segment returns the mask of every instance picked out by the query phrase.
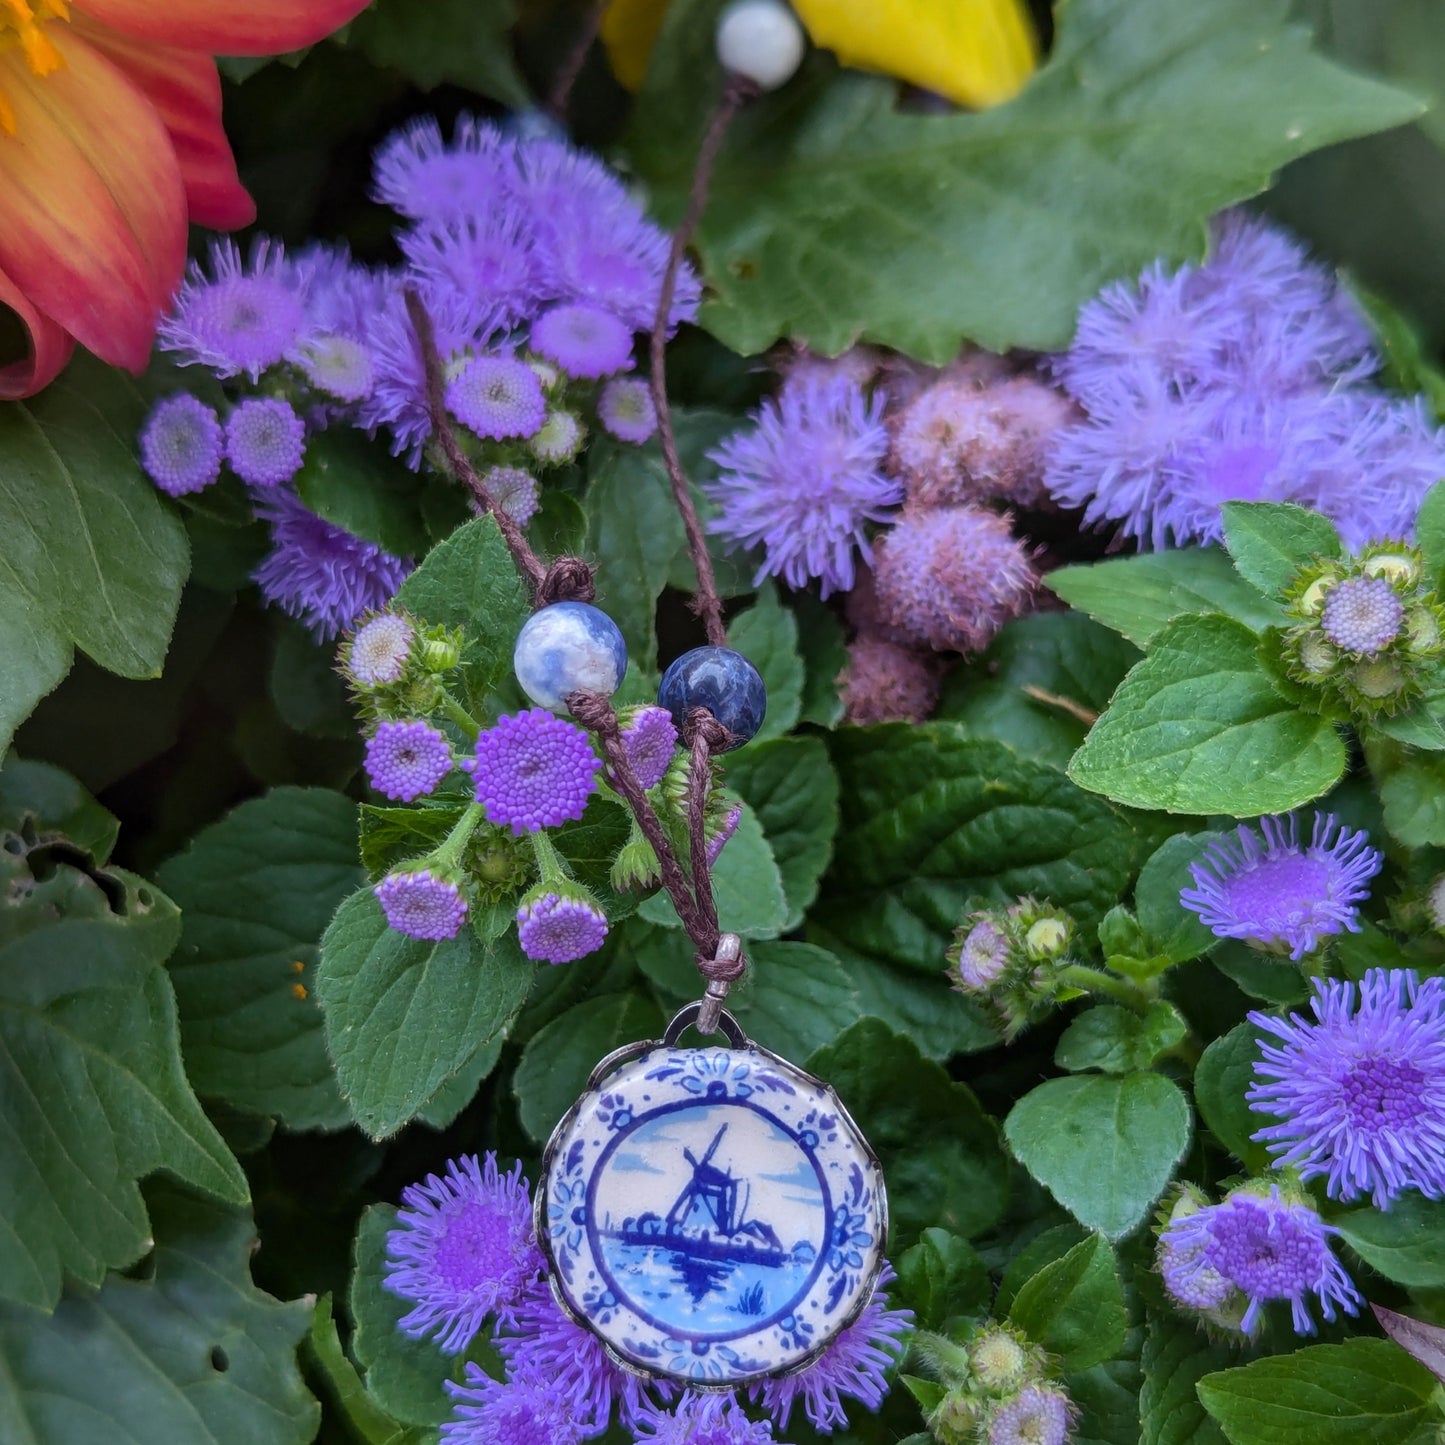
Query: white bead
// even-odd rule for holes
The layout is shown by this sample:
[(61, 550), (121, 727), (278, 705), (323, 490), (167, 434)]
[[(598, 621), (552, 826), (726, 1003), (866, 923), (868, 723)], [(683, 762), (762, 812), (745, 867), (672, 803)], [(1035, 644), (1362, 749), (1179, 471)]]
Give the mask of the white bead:
[(793, 77), (802, 61), (806, 48), (806, 39), (802, 28), (789, 6), (780, 0), (735, 0), (721, 13), (716, 34), (717, 53), (723, 68), (751, 80), (763, 90), (776, 90)]

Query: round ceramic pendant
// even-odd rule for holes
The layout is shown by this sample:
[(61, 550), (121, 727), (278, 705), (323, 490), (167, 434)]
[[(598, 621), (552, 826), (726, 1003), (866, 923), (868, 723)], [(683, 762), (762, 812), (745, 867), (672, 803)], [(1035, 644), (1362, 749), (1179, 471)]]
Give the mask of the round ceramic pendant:
[(721, 1021), (732, 1046), (678, 1047), (674, 1041), (697, 1006), (678, 1016), (663, 1041), (632, 1045), (603, 1061), (548, 1143), (537, 1201), (537, 1228), (560, 1302), (569, 1315), (600, 1337), (620, 1363), (640, 1373), (699, 1386), (728, 1386), (801, 1368), (864, 1309), (874, 1290), (888, 1226), (880, 1166), (830, 1086), (748, 1041), (727, 1013)]

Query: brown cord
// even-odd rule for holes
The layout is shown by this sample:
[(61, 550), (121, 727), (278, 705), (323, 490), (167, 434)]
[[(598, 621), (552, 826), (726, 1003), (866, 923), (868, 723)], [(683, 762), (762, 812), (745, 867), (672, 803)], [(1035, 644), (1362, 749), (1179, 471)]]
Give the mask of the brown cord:
[(606, 7), (605, 0), (591, 0), (585, 22), (555, 79), (547, 103), (547, 111), (560, 124), (564, 125), (571, 93), (600, 31)]

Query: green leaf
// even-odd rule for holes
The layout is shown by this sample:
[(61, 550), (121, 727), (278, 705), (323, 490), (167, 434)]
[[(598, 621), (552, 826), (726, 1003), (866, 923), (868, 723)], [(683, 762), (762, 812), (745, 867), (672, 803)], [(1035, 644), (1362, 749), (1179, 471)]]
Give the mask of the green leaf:
[[(1420, 334), (1408, 318), (1378, 294), (1347, 278), (1349, 290), (1371, 324), (1385, 362), (1384, 377), (1388, 384), (1406, 394), (1423, 393), (1437, 419), (1445, 415), (1445, 375), (1434, 362)], [(1407, 0), (1390, 8), (1391, 20), (1414, 9), (1423, 20), (1429, 8)], [(1434, 86), (1419, 75), (1410, 77), (1409, 82), (1416, 91), (1426, 96)], [(1432, 109), (1438, 105), (1439, 96), (1430, 95)], [(1434, 69), (1427, 59), (1425, 68)]]
[(1089, 1232), (1070, 1221), (1043, 1229), (1028, 1240), (1009, 1261), (1003, 1271), (993, 1310), (995, 1317), (1005, 1317), (1022, 1286), (1050, 1262), (1061, 1258), (1077, 1245), (1087, 1240)]
[(0, 829), (35, 840), (26, 846), (42, 846), (63, 840), (90, 856), (95, 864), (104, 865), (119, 833), (119, 821), (103, 807), (69, 774), (48, 764), (20, 759), (12, 753), (0, 762)]
[(1132, 829), (1111, 807), (1076, 788), (1058, 771), (1020, 758), (1000, 743), (973, 741), (957, 723), (899, 724), (840, 729), (829, 738), (841, 785), (842, 821), (832, 869), (823, 886), (826, 927), (868, 958), (932, 973), (942, 970), (948, 940), (968, 907), (1004, 905), (1030, 892), (1069, 911), (1084, 930), (1091, 930), (1126, 888), (1134, 844)]
[(379, 877), (400, 863), (424, 856), (442, 842), (459, 820), (466, 805), (460, 802), (439, 804), (422, 798), (415, 807), (362, 805), (359, 810), (359, 849), (362, 862), (373, 877)]
[(514, 0), (432, 0), (419, 9), (408, 0), (378, 0), (349, 25), (346, 42), (361, 49), (376, 65), (397, 70), (419, 89), (429, 91), (443, 85), (453, 85), (500, 102), (512, 109), (525, 109), (534, 103), (514, 63), (510, 32), (517, 14)]
[(1122, 1347), (1127, 1327), (1127, 1315), (1113, 1250), (1106, 1239), (1096, 1233), (1049, 1264), (1025, 1282), (1014, 1299), (1007, 1317), (1031, 1339), (1058, 1357), (1066, 1371), (1084, 1370), (1113, 1357)]
[(1270, 1121), (1251, 1110), (1245, 1100), (1245, 1092), (1254, 1079), (1254, 1066), (1259, 1057), (1256, 1026), (1245, 1021), (1208, 1045), (1195, 1069), (1194, 1084), (1195, 1102), (1203, 1122), (1217, 1140), (1253, 1173), (1268, 1168), (1269, 1154), (1265, 1146), (1252, 1140), (1252, 1135)]
[(96, 1295), (69, 1291), (50, 1317), (0, 1303), (0, 1439), (22, 1445), (94, 1445), (108, 1441), (204, 1442), (208, 1445), (304, 1445), (315, 1437), (320, 1411), (301, 1380), (295, 1358), (296, 1344), (307, 1328), (311, 1310), (306, 1302), (281, 1303), (252, 1285), (248, 1265), (257, 1240), (250, 1215), (160, 1188), (147, 1192), (156, 1243), (145, 1279), (111, 1275)]
[[(784, 929), (789, 913), (778, 866), (753, 810), (744, 803), (738, 829), (722, 850), (712, 871), (714, 897), (721, 926), (745, 938), (774, 937)], [(682, 927), (668, 894), (661, 891), (643, 903), (638, 911), (641, 917), (670, 928)]]
[(356, 1122), (376, 1139), (393, 1133), (422, 1110), (454, 1075), (465, 1069), (475, 1053), (503, 1033), (527, 996), (534, 971), (510, 933), (485, 942), (468, 926), (452, 939), (436, 943), (413, 939), (389, 929), (371, 889), (363, 888), (344, 901), (322, 939), (316, 992), (325, 1016), (327, 1042), (340, 1088)]
[(1188, 1035), (1188, 1025), (1175, 1007), (1163, 1000), (1155, 1000), (1144, 1016), (1109, 1004), (1090, 1008), (1073, 1019), (1055, 1049), (1055, 1064), (1074, 1072), (1093, 1069), (1116, 1075), (1149, 1068), (1160, 1054), (1174, 1047)]
[(1416, 538), (1424, 557), (1428, 580), (1437, 591), (1445, 588), (1445, 480), (1433, 485), (1421, 503), (1416, 519)]
[(188, 543), (180, 521), (142, 471), (134, 453), (134, 439), (147, 405), (133, 381), (83, 356), (36, 398), (0, 404), (0, 497), (7, 522), (0, 537), (0, 755), (6, 750), (16, 727), (69, 670), (76, 646), (104, 668), (128, 678), (152, 678), (161, 672), (189, 563)]
[(1183, 962), (1203, 955), (1218, 942), (1212, 931), (1201, 922), (1196, 914), (1184, 908), (1180, 901), (1181, 890), (1192, 886), (1191, 866), (1201, 859), (1210, 845), (1220, 840), (1224, 835), (1216, 832), (1177, 834), (1167, 839), (1144, 864), (1135, 887), (1137, 918), (1148, 948), (1175, 962)]
[(727, 758), (725, 778), (728, 787), (740, 795), (755, 811), (778, 866), (787, 903), (784, 931), (796, 928), (817, 897), (820, 881), (830, 860), (839, 820), (839, 783), (822, 740), (815, 737), (789, 737), (750, 746)]
[(1238, 940), (1225, 940), (1217, 943), (1210, 956), (1215, 967), (1249, 996), (1269, 1004), (1293, 1005), (1304, 1001), (1308, 992), (1300, 967), (1283, 956), (1259, 951)]
[(1385, 1277), (1415, 1290), (1445, 1288), (1445, 1201), (1427, 1199), (1412, 1190), (1394, 1200), (1386, 1211), (1366, 1207), (1337, 1215), (1331, 1221), (1358, 1255)]
[(1257, 639), (1246, 625), (1220, 615), (1178, 618), (1156, 636), (1148, 656), (1130, 672), (1070, 766), (1069, 775), (1078, 784), (1135, 807), (1176, 812), (1246, 816), (1286, 812), (1324, 794), (1343, 774), (1347, 754), (1333, 722), (1296, 711), (1276, 692), (1255, 658)]
[(1222, 505), (1224, 541), (1240, 574), (1267, 596), (1279, 600), (1300, 570), (1316, 558), (1338, 558), (1343, 551), (1338, 532), (1327, 518), (1294, 504), (1232, 501)]
[(352, 1432), (368, 1445), (422, 1445), (424, 1432), (400, 1425), (367, 1391), (355, 1367), (345, 1353), (332, 1312), (332, 1301), (329, 1294), (320, 1296), (314, 1308), (310, 1332), (305, 1342), (308, 1363), (322, 1375), (328, 1393)]
[(728, 645), (749, 658), (762, 676), (766, 689), (766, 714), (754, 741), (762, 742), (783, 736), (795, 726), (800, 715), (804, 682), (804, 664), (798, 650), (798, 626), (792, 612), (782, 606), (772, 583), (765, 583), (759, 592), (756, 604), (733, 620), (728, 629)]
[(848, 660), (845, 631), (834, 610), (808, 593), (797, 593), (790, 600), (799, 625), (799, 648), (804, 664), (805, 676), (799, 721), (827, 728), (835, 727), (842, 719), (844, 709), (836, 681)]
[(565, 1112), (585, 1090), (590, 1072), (599, 1061), (625, 1044), (661, 1038), (665, 1022), (655, 1002), (634, 992), (610, 994), (578, 1004), (544, 1026), (528, 1043), (513, 1075), (513, 1091), (517, 1099), (522, 1124), (536, 1141), (544, 1143)]
[(892, 1231), (897, 1242), (911, 1243), (925, 1227), (941, 1227), (968, 1239), (987, 1231), (1001, 1217), (1008, 1198), (1008, 1164), (999, 1145), (996, 1128), (967, 1086), (952, 1082), (940, 1066), (923, 1058), (912, 1041), (894, 1033), (879, 1020), (864, 1018), (808, 1060), (807, 1069), (831, 1083), (881, 1159), (888, 1184)]
[(394, 603), (428, 623), (465, 629), (461, 665), (469, 700), (476, 706), (509, 674), (517, 633), (531, 612), (530, 599), (495, 521), (489, 516), (468, 522), (435, 548), (401, 586)]
[(494, 1071), (501, 1057), (504, 1039), (497, 1037), (477, 1051), (462, 1069), (447, 1080), (419, 1112), (417, 1117), (434, 1129), (440, 1130), (448, 1127), (472, 1101), (481, 1085)]
[(304, 460), (294, 482), (301, 500), (324, 520), (399, 557), (416, 557), (426, 551), (428, 536), (419, 505), (423, 484), (417, 474), (366, 435), (350, 427), (333, 427), (308, 435)]
[(282, 720), (293, 730), (310, 736), (345, 739), (357, 745), (358, 726), (345, 683), (335, 667), (335, 652), (330, 645), (318, 644), (301, 625), (288, 619), (278, 627), (268, 682), (269, 695)]
[(1237, 1355), (1227, 1343), (1205, 1337), (1194, 1325), (1169, 1314), (1150, 1315), (1142, 1352), (1143, 1385), (1139, 1402), (1141, 1433), (1140, 1445), (1225, 1445), (1225, 1438), (1199, 1402), (1194, 1385), (1204, 1375), (1227, 1366)]
[(181, 943), (168, 964), (180, 1011), (182, 1044), (191, 1081), (202, 1095), (222, 1099), (237, 1109), (274, 1117), (291, 1129), (340, 1128), (350, 1121), (326, 1053), (322, 1014), (313, 996), (319, 941), (340, 902), (365, 880), (357, 859), (356, 805), (342, 795), (322, 789), (283, 787), (246, 803), (198, 834), (186, 850), (163, 866), (157, 878), (183, 910)]
[(1340, 1345), (1313, 1346), (1204, 1376), (1197, 1385), (1200, 1399), (1233, 1445), (1417, 1445), (1434, 1438), (1439, 1413), (1431, 1398), (1437, 1385), (1430, 1373), (1394, 1344), (1379, 1339), (1353, 1338)]
[[(751, 1039), (788, 1058), (805, 1058), (832, 1041), (863, 1014), (858, 992), (843, 965), (832, 954), (812, 944), (787, 941), (758, 941), (747, 948), (751, 969), (742, 987), (731, 992), (727, 1006)], [(700, 991), (694, 974), (693, 994)]]
[(1080, 1411), (1074, 1445), (1139, 1445), (1138, 1401), (1141, 1377), (1132, 1342), (1139, 1334), (1132, 1330), (1124, 1347), (1124, 1356), (1068, 1375), (1063, 1383)]
[(243, 1204), (249, 1197), (245, 1176), (193, 1095), (182, 1068), (174, 995), (162, 964), (179, 932), (175, 908), (160, 894), (148, 889), (127, 915), (65, 920), (34, 929), (0, 949), (0, 1132), (5, 1139), (6, 1167), (0, 1176), (0, 1295), (48, 1311), (59, 1296), (63, 1274), (90, 1288), (99, 1286), (107, 1268), (130, 1265), (146, 1250), (149, 1230), (137, 1181), (159, 1169), (226, 1201)]
[(1005, 1138), (1022, 1164), (1084, 1225), (1117, 1239), (1136, 1228), (1165, 1187), (1189, 1143), (1192, 1115), (1187, 1101), (1174, 1082), (1152, 1072), (1117, 1076), (1091, 1075), (1052, 1080), (1036, 1087), (1015, 1104), (1004, 1125)]
[(1071, 606), (1079, 609), (1144, 649), (1169, 622), (1182, 616), (1217, 612), (1241, 622), (1257, 633), (1286, 621), (1282, 608), (1264, 598), (1239, 573), (1223, 549), (1212, 547), (1179, 549), (1061, 568), (1046, 575), (1045, 584)]
[(1386, 776), (1380, 786), (1380, 797), (1386, 829), (1400, 842), (1410, 849), (1445, 845), (1445, 762), (1431, 758), (1410, 758)]
[(987, 1310), (991, 1293), (987, 1266), (970, 1244), (944, 1229), (928, 1228), (923, 1231), (918, 1243), (904, 1252), (898, 1260), (898, 1292), (915, 1314), (915, 1324), (919, 1329), (938, 1330), (951, 1318)]
[[(711, 294), (703, 323), (740, 354), (760, 353), (783, 335), (833, 355), (862, 337), (940, 364), (956, 355), (960, 335), (1002, 352), (1012, 346), (1051, 351), (1069, 343), (1079, 305), (1105, 283), (1156, 260), (1199, 259), (1209, 215), (1264, 188), (1284, 162), (1333, 141), (1402, 123), (1420, 113), (1420, 102), (1311, 55), (1306, 31), (1284, 23), (1285, 5), (1216, 0), (1205, 10), (1184, 0), (1158, 0), (1144, 11), (1127, 0), (1076, 0), (1059, 15), (1050, 59), (1015, 101), (977, 114), (919, 115), (898, 109), (894, 81), (843, 71), (819, 54), (781, 91), (748, 105), (734, 121), (717, 165), (698, 241)], [(698, 142), (720, 84), (712, 37), (715, 2), (671, 5), (628, 138), (633, 161), (669, 219), (681, 214)]]

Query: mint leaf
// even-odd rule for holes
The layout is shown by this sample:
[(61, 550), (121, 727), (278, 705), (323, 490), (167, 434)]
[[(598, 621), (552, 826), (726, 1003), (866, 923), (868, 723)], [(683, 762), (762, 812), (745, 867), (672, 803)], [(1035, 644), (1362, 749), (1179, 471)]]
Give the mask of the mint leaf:
[(1185, 1097), (1173, 1082), (1154, 1073), (1135, 1073), (1121, 1077), (1093, 1075), (1051, 1080), (1035, 1088), (1015, 1104), (1004, 1125), (1005, 1136), (1016, 1157), (1082, 1224), (1118, 1239), (1136, 1228), (1165, 1187), (1189, 1143), (1192, 1116)]
[(1220, 615), (1178, 618), (1155, 636), (1149, 655), (1129, 673), (1070, 766), (1069, 775), (1078, 784), (1135, 807), (1176, 812), (1245, 816), (1286, 812), (1324, 794), (1343, 774), (1347, 754), (1331, 720), (1298, 712), (1276, 692), (1255, 658), (1257, 639), (1246, 625)]
[(202, 1095), (222, 1099), (237, 1109), (274, 1117), (291, 1129), (340, 1128), (350, 1121), (326, 1053), (322, 1014), (313, 996), (319, 942), (339, 903), (365, 878), (356, 858), (356, 804), (328, 790), (283, 787), (244, 804), (196, 836), (186, 851), (164, 864), (157, 877), (182, 909), (182, 941), (168, 964), (180, 1011), (182, 1044), (191, 1081)]
[(1200, 1403), (1194, 1387), (1201, 1376), (1226, 1367), (1237, 1355), (1227, 1343), (1202, 1336), (1197, 1327), (1171, 1314), (1150, 1314), (1141, 1357), (1143, 1384), (1139, 1401), (1141, 1445), (1225, 1445), (1225, 1437)]
[(484, 942), (469, 925), (454, 938), (436, 944), (412, 939), (390, 929), (370, 888), (363, 888), (343, 902), (323, 937), (315, 989), (325, 1017), (327, 1041), (341, 1092), (358, 1124), (375, 1138), (387, 1137), (415, 1116), (478, 1052), (505, 1031), (528, 994), (534, 971), (510, 932)]
[(1356, 1253), (1382, 1275), (1413, 1290), (1434, 1289), (1445, 1286), (1445, 1201), (1427, 1199), (1411, 1190), (1396, 1198), (1385, 1212), (1371, 1207), (1356, 1209), (1334, 1216), (1331, 1221)]
[(1177, 617), (1203, 613), (1219, 613), (1241, 622), (1257, 633), (1286, 621), (1282, 608), (1264, 598), (1239, 573), (1223, 549), (1212, 547), (1179, 549), (1057, 569), (1045, 576), (1044, 583), (1068, 604), (1125, 636), (1139, 647), (1148, 648), (1156, 634)]
[(1096, 1233), (1041, 1269), (1021, 1286), (1011, 1305), (1007, 1319), (1056, 1357), (1066, 1371), (1084, 1370), (1113, 1357), (1123, 1346), (1128, 1321), (1114, 1253), (1106, 1239)]
[(1225, 543), (1240, 574), (1267, 596), (1279, 600), (1298, 572), (1317, 557), (1338, 558), (1343, 550), (1337, 530), (1328, 519), (1297, 505), (1237, 501), (1224, 503), (1222, 510)]
[[(1285, 5), (1219, 0), (1204, 9), (1185, 0), (1158, 0), (1143, 10), (1125, 0), (1077, 0), (1059, 14), (1050, 58), (1013, 102), (977, 114), (919, 115), (899, 110), (893, 81), (842, 70), (818, 54), (785, 89), (742, 110), (717, 165), (698, 241), (712, 298), (703, 310), (703, 323), (735, 351), (753, 355), (786, 335), (833, 355), (862, 337), (940, 364), (955, 356), (961, 335), (996, 350), (1060, 348), (1070, 339), (1078, 305), (1105, 283), (1156, 260), (1199, 259), (1209, 215), (1262, 189), (1285, 162), (1333, 141), (1403, 123), (1421, 112), (1420, 102), (1312, 55), (1305, 30), (1285, 23)], [(671, 5), (627, 139), (632, 159), (669, 221), (681, 214), (698, 141), (720, 83), (712, 36), (718, 6), (711, 0)]]

